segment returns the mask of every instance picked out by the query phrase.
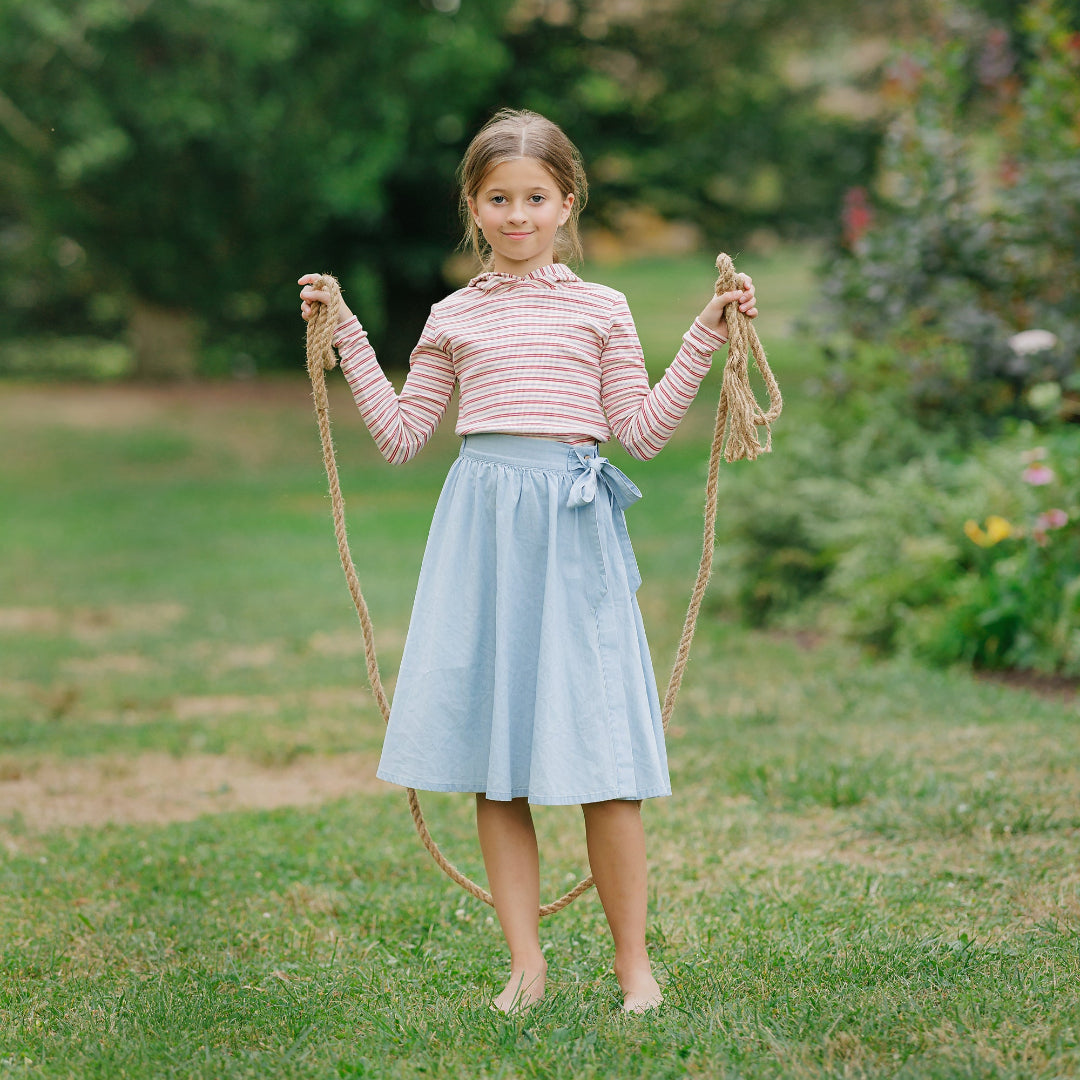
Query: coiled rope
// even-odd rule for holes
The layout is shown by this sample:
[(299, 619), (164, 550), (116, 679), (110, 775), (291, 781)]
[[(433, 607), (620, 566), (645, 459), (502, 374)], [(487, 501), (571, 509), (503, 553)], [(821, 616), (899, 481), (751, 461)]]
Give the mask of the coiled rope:
[[(703, 597), (711, 574), (714, 548), (719, 464), (721, 454), (728, 462), (755, 457), (771, 449), (771, 423), (781, 414), (781, 394), (751, 320), (732, 301), (725, 308), (729, 339), (706, 482), (704, 540), (701, 560), (662, 709), (663, 730), (667, 731), (686, 667)], [(389, 721), (390, 705), (380, 677), (371, 619), (348, 545), (344, 507), (330, 425), (325, 372), (333, 369), (338, 361), (331, 342), (338, 320), (341, 293), (336, 278), (322, 274), (312, 287), (330, 293), (331, 303), (315, 305), (307, 326), (306, 353), (330, 494), (339, 556), (362, 629), (368, 679), (384, 723)], [(427, 827), (415, 789), (408, 788), (408, 803), (419, 837), (439, 867), (464, 890), (490, 906), (495, 906), (491, 894), (461, 872), (443, 855)], [(724, 253), (717, 257), (716, 295), (740, 289), (731, 258)], [(556, 900), (539, 908), (541, 918), (559, 911), (595, 884), (591, 874)], [(767, 412), (760, 407), (749, 384), (749, 357), (751, 353), (765, 383), (770, 404)], [(764, 446), (758, 438), (757, 427), (767, 429)]]

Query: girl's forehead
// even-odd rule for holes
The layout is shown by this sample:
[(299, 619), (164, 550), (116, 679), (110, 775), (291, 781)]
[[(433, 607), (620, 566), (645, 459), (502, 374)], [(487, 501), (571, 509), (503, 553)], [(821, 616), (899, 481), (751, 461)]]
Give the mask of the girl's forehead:
[(480, 184), (480, 189), (489, 189), (495, 187), (558, 187), (553, 175), (540, 160), (530, 157), (517, 157), (502, 160), (491, 167), (483, 177)]

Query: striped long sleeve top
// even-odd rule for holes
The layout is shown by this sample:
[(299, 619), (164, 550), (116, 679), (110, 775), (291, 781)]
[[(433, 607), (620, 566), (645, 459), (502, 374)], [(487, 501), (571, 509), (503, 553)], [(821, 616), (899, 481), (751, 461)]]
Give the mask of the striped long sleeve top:
[(632, 456), (645, 461), (658, 453), (683, 418), (724, 339), (696, 319), (674, 360), (656, 386), (650, 386), (639, 339), (624, 295), (606, 286), (583, 281), (562, 263), (542, 267), (523, 277), (486, 272), (434, 305), (410, 361), (410, 371), (399, 395), (383, 372), (363, 328), (355, 318), (339, 326), (333, 338), (353, 397), (382, 455), (393, 464), (407, 461), (423, 447), (444, 415), (456, 383), (460, 389), (456, 434), (499, 433), (554, 436), (571, 443), (606, 442), (614, 435)]

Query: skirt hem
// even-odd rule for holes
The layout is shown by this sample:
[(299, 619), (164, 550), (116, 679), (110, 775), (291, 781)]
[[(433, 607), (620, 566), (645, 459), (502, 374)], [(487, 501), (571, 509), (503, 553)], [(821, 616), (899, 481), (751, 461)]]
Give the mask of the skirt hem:
[(418, 781), (387, 775), (379, 770), (376, 777), (385, 782), (421, 791), (444, 793), (481, 793), (493, 801), (507, 801), (518, 798), (528, 798), (530, 804), (545, 805), (571, 805), (610, 801), (634, 801), (662, 797), (671, 797), (671, 786), (649, 789), (643, 792), (626, 794), (615, 791), (605, 791), (568, 795), (535, 793), (526, 789), (506, 791), (485, 790), (485, 783), (470, 784)]

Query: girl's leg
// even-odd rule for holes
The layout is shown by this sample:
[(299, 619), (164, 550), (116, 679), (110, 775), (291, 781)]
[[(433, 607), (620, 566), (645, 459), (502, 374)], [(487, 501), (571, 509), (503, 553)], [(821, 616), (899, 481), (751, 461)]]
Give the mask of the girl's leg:
[(504, 1012), (531, 1005), (544, 994), (547, 966), (539, 944), (539, 858), (536, 838), (528, 799), (522, 798), (506, 801), (489, 800), (479, 792), (476, 797), (478, 835), (497, 916), (511, 952), (511, 976), (503, 991), (494, 999), (493, 1006)]
[(583, 805), (589, 859), (596, 885), (613, 937), (615, 948), (614, 970), (624, 994), (624, 1010), (631, 1012), (642, 1012), (660, 1005), (662, 995), (652, 972), (645, 941), (647, 898), (647, 874), (644, 832), (638, 801), (614, 800)]

